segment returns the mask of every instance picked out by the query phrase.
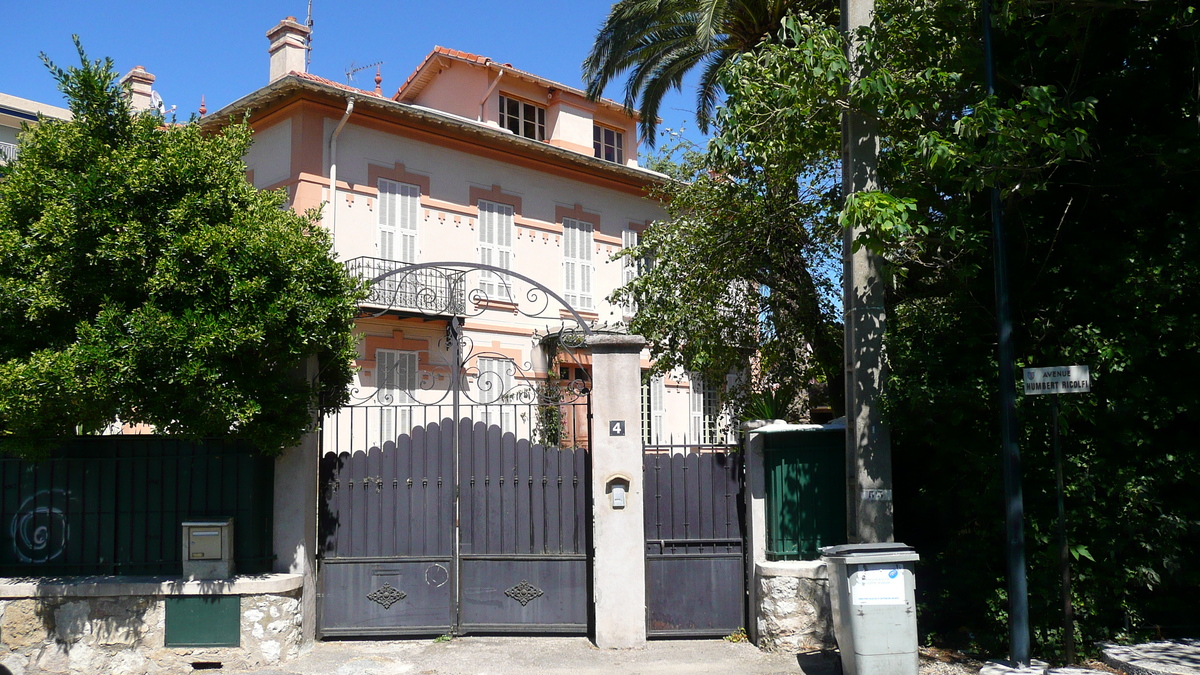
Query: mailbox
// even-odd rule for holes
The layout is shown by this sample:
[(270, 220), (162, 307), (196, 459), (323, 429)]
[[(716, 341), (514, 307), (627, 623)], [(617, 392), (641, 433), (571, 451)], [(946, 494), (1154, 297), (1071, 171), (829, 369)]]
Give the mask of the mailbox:
[(183, 562), (183, 574), (185, 578), (202, 579), (222, 579), (234, 576), (233, 545), (233, 518), (218, 520), (188, 521), (182, 522)]

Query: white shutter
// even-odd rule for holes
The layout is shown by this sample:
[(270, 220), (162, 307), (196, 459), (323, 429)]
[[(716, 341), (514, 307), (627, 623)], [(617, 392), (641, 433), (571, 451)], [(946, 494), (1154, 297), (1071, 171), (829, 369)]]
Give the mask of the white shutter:
[(375, 433), (370, 433), (371, 443), (382, 447), (382, 443), (395, 442), (398, 434), (410, 434), (412, 430), (412, 406), (415, 402), (415, 392), (418, 387), (418, 352), (381, 349), (375, 351), (376, 361), (376, 397), (379, 404)]
[(413, 264), (418, 262), (417, 238), (420, 188), (414, 185), (404, 184), (398, 184), (399, 190), (399, 203), (397, 211), (397, 225), (401, 239), (400, 253), (402, 262)]
[(689, 375), (690, 383), (691, 423), (691, 441), (694, 443), (702, 443), (704, 427), (703, 412), (703, 383), (699, 375), (694, 373)]
[(651, 414), (652, 418), (651, 425), (654, 443), (662, 443), (662, 431), (664, 426), (665, 412), (666, 408), (665, 403), (665, 381), (663, 376), (657, 376), (651, 379), (650, 395), (651, 405)]
[[(479, 213), (479, 248), (481, 264), (490, 265), (506, 269), (512, 269), (513, 207), (509, 205), (480, 200), (478, 205)], [(485, 271), (480, 275), (480, 290), (490, 298), (508, 297), (506, 284), (494, 273)]]
[(478, 390), (478, 400), (485, 405), (479, 406), (480, 418), (488, 426), (497, 425), (505, 433), (514, 433), (515, 405), (507, 402), (506, 396), (511, 393), (514, 386), (514, 364), (508, 359), (479, 357), (477, 361), (478, 373), (476, 385)]
[(594, 307), (592, 291), (592, 280), (594, 268), (592, 264), (593, 246), (593, 224), (564, 217), (563, 222), (564, 280), (564, 298), (568, 304), (581, 309), (590, 309)]
[[(630, 256), (622, 257), (622, 285), (627, 285), (633, 281), (638, 275), (638, 269), (637, 260)], [(638, 232), (631, 229), (626, 229), (622, 231), (622, 247), (625, 251), (638, 245)], [(622, 305), (623, 311), (626, 316), (632, 315), (636, 313), (636, 304), (630, 299), (626, 299)]]

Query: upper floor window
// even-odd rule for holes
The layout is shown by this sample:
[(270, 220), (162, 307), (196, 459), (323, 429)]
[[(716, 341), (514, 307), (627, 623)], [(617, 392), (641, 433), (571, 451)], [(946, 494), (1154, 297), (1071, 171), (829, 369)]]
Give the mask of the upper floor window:
[[(479, 263), (508, 270), (512, 270), (514, 215), (514, 210), (511, 205), (498, 203), (480, 199), (478, 203), (479, 217)], [(488, 299), (510, 299), (509, 286), (512, 280), (490, 271), (482, 271), (480, 277), (480, 290)]]
[(413, 264), (417, 262), (417, 231), (420, 195), (420, 187), (380, 178), (377, 185), (379, 197), (378, 220), (378, 245), (379, 257), (388, 260)]
[(594, 157), (617, 163), (624, 163), (623, 148), (623, 133), (610, 128), (594, 124), (593, 130), (594, 150)]
[(545, 141), (545, 108), (503, 95), (499, 95), (499, 120), (500, 126), (511, 131), (516, 135), (540, 141)]
[(593, 224), (570, 218), (563, 218), (564, 277), (565, 299), (568, 304), (580, 309), (593, 309), (592, 282), (594, 268), (592, 260), (593, 236)]

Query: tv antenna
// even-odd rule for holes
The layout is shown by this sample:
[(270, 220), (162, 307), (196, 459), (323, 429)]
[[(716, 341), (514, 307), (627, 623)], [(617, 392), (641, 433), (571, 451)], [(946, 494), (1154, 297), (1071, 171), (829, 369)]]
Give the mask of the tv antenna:
[(306, 60), (306, 71), (308, 66), (311, 65), (312, 35), (313, 20), (312, 17), (312, 0), (308, 0), (308, 5), (307, 16), (305, 24), (309, 29), (308, 33), (305, 40)]
[(151, 89), (150, 98), (150, 109), (165, 117), (169, 113), (173, 113), (177, 107), (173, 105), (170, 109), (167, 109), (161, 96), (157, 91)]
[(383, 65), (383, 61), (373, 63), (356, 67), (354, 62), (351, 62), (347, 68), (346, 72), (347, 82), (348, 84), (354, 82), (354, 75), (358, 72)]

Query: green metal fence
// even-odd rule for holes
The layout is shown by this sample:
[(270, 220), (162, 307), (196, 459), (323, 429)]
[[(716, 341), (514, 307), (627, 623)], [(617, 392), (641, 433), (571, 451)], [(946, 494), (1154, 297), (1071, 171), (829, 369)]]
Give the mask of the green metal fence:
[(764, 434), (764, 468), (766, 473), (767, 553), (770, 560), (809, 560), (818, 558), (820, 547), (845, 543), (845, 438), (843, 429), (791, 430)]
[(129, 436), (78, 437), (38, 462), (0, 456), (0, 576), (118, 575), (181, 574), (181, 524), (184, 520), (234, 517), (234, 560), (240, 573), (259, 573), (271, 570), (274, 460), (241, 443), (220, 439), (191, 441), (161, 436)]

